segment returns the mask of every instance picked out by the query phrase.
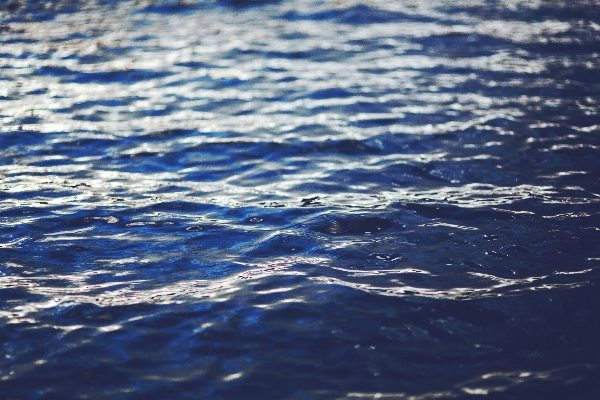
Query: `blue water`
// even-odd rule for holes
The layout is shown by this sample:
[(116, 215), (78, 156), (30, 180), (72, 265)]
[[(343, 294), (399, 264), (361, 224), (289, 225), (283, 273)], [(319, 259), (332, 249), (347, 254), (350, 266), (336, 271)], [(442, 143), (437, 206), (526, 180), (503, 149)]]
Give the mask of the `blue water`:
[(600, 8), (595, 1), (285, 1), (22, 1), (0, 1), (0, 397), (4, 399), (534, 399), (596, 399), (600, 367)]

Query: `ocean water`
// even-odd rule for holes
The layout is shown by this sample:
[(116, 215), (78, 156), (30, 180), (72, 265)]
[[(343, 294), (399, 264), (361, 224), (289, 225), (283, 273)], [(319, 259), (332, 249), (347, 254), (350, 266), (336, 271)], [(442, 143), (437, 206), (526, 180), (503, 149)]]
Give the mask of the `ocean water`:
[(597, 399), (600, 356), (600, 7), (596, 1), (411, 1), (141, 1), (0, 1), (0, 400), (33, 399), (581, 399)]

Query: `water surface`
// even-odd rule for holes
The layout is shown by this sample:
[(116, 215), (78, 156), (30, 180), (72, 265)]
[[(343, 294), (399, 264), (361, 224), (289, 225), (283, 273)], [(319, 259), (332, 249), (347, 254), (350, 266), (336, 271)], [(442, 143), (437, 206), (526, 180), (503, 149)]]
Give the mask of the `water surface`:
[(600, 8), (592, 1), (437, 1), (115, 1), (0, 2), (0, 394), (1, 399), (296, 399), (579, 398), (595, 398), (600, 362), (599, 330), (600, 232)]

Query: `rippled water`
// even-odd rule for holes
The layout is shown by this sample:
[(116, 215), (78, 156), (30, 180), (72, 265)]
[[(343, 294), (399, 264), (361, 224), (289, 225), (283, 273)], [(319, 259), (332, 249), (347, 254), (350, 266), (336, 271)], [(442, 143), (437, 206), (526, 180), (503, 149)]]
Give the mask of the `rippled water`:
[(600, 364), (600, 206), (600, 8), (595, 1), (279, 1), (98, 1), (0, 1), (0, 377), (0, 399), (211, 399), (462, 398), (595, 398)]

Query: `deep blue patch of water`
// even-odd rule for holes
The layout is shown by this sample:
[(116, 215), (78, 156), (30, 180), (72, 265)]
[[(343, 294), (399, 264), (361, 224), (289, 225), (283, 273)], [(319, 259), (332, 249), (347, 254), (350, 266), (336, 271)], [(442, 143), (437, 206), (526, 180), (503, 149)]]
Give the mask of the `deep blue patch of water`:
[(345, 1), (123, 1), (0, 2), (0, 399), (290, 399), (596, 398), (600, 363), (600, 180), (600, 20), (595, 2), (487, 2)]

